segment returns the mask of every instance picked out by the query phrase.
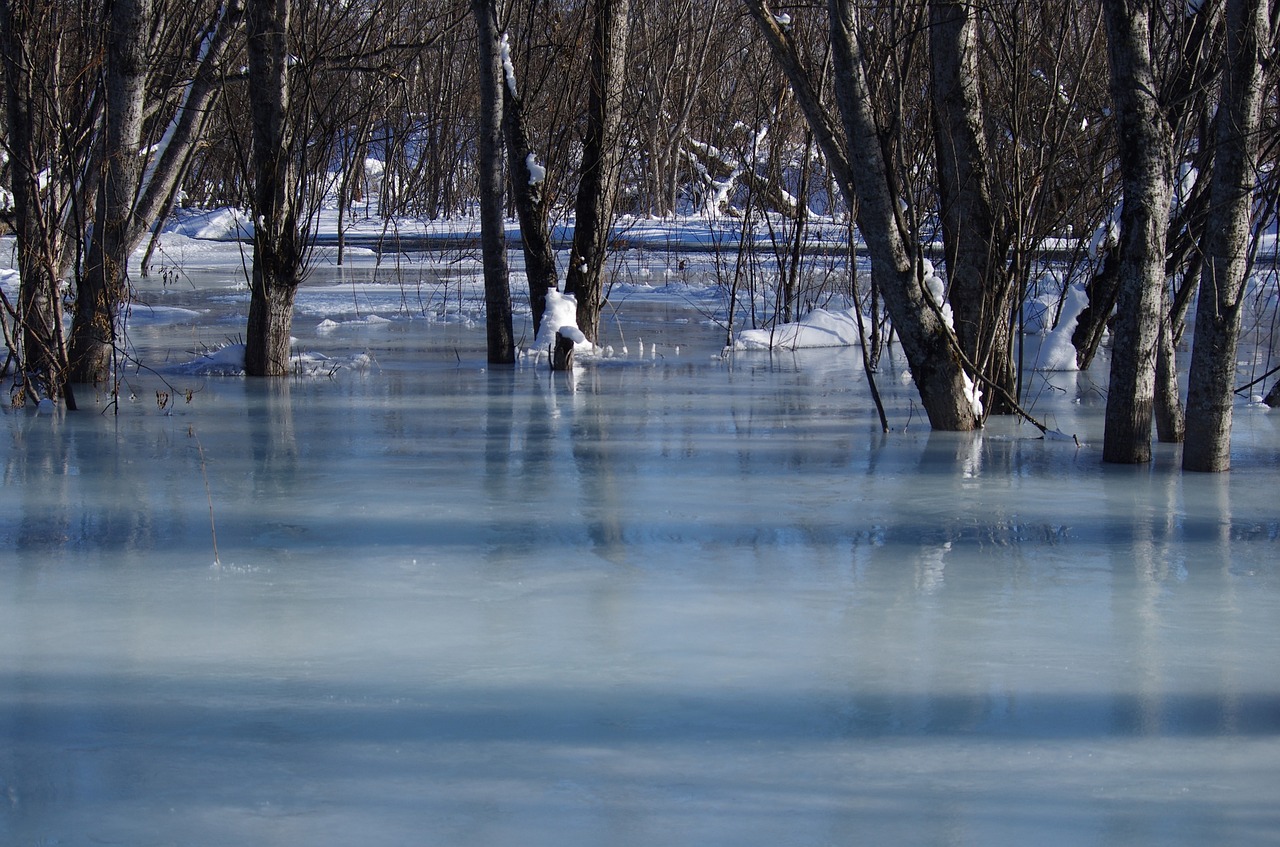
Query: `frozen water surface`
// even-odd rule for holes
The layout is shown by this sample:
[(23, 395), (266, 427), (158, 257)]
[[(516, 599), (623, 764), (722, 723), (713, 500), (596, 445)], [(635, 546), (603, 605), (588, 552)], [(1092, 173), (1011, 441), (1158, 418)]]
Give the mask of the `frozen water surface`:
[(268, 382), (184, 372), (190, 353), (243, 331), (244, 287), (198, 269), (198, 256), (135, 312), (132, 341), (170, 384), (144, 371), (129, 376), (117, 415), (4, 413), (0, 453), (0, 842), (9, 845), (849, 845), (1248, 845), (1280, 842), (1280, 514), (1275, 503), (1280, 444), (1275, 413), (1239, 408), (1236, 469), (1224, 477), (1183, 476), (1165, 447), (1151, 469), (1100, 465), (1102, 395), (1086, 375), (1059, 375), (1035, 409), (1085, 447), (1000, 420), (976, 437), (930, 433), (890, 367), (881, 375), (896, 432), (882, 436), (852, 351), (716, 357), (725, 339), (696, 295), (632, 297), (609, 330), (617, 355), (554, 377), (536, 362), (499, 370), (483, 364), (483, 327), (457, 319), (446, 274), (381, 285), (357, 273), (319, 272), (298, 303), (299, 348), (333, 357), (332, 374)]

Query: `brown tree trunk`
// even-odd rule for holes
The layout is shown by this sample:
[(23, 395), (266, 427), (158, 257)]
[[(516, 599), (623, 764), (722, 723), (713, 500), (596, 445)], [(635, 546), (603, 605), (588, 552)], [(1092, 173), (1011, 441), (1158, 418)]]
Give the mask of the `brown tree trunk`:
[(1117, 305), (1105, 422), (1103, 460), (1114, 463), (1142, 463), (1150, 460), (1156, 364), (1164, 299), (1166, 233), (1171, 199), (1171, 134), (1157, 92), (1150, 50), (1150, 25), (1146, 0), (1104, 0), (1112, 94), (1115, 105), (1123, 195)]
[(628, 26), (629, 0), (594, 0), (595, 18), (589, 65), (589, 102), (582, 158), (582, 172), (575, 207), (575, 230), (564, 292), (576, 296), (578, 327), (593, 343), (599, 338), (599, 317), (603, 299), (603, 278), (615, 202), (621, 174), (621, 155), (620, 132)]
[(1241, 308), (1247, 271), (1252, 197), (1256, 179), (1254, 156), (1260, 120), (1262, 93), (1260, 58), (1269, 33), (1265, 4), (1259, 0), (1226, 0), (1227, 51), (1218, 110), (1210, 206), (1204, 241), (1204, 260), (1198, 300), (1188, 394), (1186, 439), (1183, 450), (1183, 468), (1188, 471), (1221, 472), (1229, 469), (1236, 354), (1241, 324)]

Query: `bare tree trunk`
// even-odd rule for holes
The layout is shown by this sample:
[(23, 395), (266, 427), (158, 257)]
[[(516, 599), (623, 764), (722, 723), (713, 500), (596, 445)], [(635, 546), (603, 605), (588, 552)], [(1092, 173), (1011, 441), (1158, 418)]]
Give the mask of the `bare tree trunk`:
[(1152, 65), (1148, 4), (1143, 0), (1104, 0), (1112, 94), (1115, 104), (1123, 194), (1117, 304), (1104, 435), (1103, 460), (1114, 463), (1142, 463), (1150, 460), (1156, 364), (1164, 299), (1166, 233), (1171, 199), (1171, 133), (1158, 97)]
[(603, 277), (614, 208), (621, 172), (620, 132), (630, 0), (594, 0), (595, 18), (589, 67), (589, 102), (582, 158), (582, 172), (576, 200), (575, 231), (564, 291), (576, 297), (579, 329), (593, 342), (599, 338), (599, 317), (603, 296)]
[(1262, 93), (1261, 57), (1268, 42), (1267, 5), (1260, 0), (1226, 0), (1227, 50), (1217, 117), (1214, 162), (1210, 186), (1211, 198), (1204, 242), (1205, 261), (1202, 270), (1195, 325), (1194, 345), (1189, 376), (1187, 436), (1183, 451), (1183, 468), (1188, 471), (1221, 472), (1230, 468), (1230, 442), (1237, 349), (1251, 233), (1251, 202), (1257, 178), (1254, 156), (1260, 124)]
[(254, 249), (250, 307), (246, 335), (246, 373), (252, 376), (278, 376), (288, 374), (293, 303), (303, 270), (303, 252), (299, 230), (297, 186), (292, 172), (293, 142), (288, 131), (289, 90), (288, 75), (288, 29), (291, 0), (247, 0), (247, 40), (252, 130)]
[(965, 376), (949, 331), (921, 283), (920, 273), (905, 244), (906, 226), (899, 216), (898, 196), (889, 175), (873, 107), (860, 44), (858, 14), (854, 0), (828, 0), (835, 88), (846, 139), (850, 170), (854, 175), (852, 205), (856, 202), (858, 226), (867, 243), (872, 259), (872, 275), (877, 278), (932, 427), (940, 430), (963, 431), (974, 429), (978, 422), (968, 392)]
[(479, 154), (478, 171), (480, 195), (482, 254), (485, 293), (488, 361), (493, 364), (511, 364), (515, 359), (504, 212), (505, 173), (502, 134), (503, 108), (503, 66), (494, 0), (472, 0), (471, 6), (478, 33), (479, 94)]
[(21, 276), (16, 321), (21, 350), (20, 367), (37, 394), (56, 399), (62, 395), (65, 383), (65, 359), (61, 335), (62, 313), (58, 271), (62, 250), (60, 212), (56, 194), (62, 189), (55, 183), (44, 189), (41, 183), (42, 160), (37, 149), (40, 117), (33, 74), (38, 73), (32, 42), (36, 25), (34, 10), (43, 4), (38, 0), (4, 0), (0, 5), (0, 58), (3, 62), (7, 127), (7, 150), (10, 161), (18, 265)]
[(1171, 303), (1165, 301), (1159, 333), (1156, 372), (1154, 414), (1158, 441), (1165, 443), (1182, 443), (1185, 437), (1185, 414), (1182, 405), (1178, 377), (1174, 336), (1174, 320)]
[(71, 382), (104, 383), (110, 380), (119, 309), (126, 298), (127, 261), (136, 243), (129, 238), (137, 227), (133, 220), (141, 173), (139, 147), (142, 129), (147, 68), (147, 40), (150, 30), (151, 0), (113, 0), (106, 23), (105, 104), (101, 162), (102, 173), (86, 267), (78, 285), (76, 315), (72, 327), (69, 352)]
[[(1017, 389), (1011, 354), (1011, 316), (1015, 291), (1006, 269), (1007, 241), (996, 231), (996, 218), (987, 170), (990, 163), (984, 129), (984, 111), (979, 88), (977, 28), (974, 7), (963, 0), (930, 0), (931, 77), (934, 133), (945, 257), (957, 337), (966, 356), (981, 370), (985, 379), (1013, 397)], [(988, 391), (990, 410), (999, 413), (1011, 411), (1000, 392)]]
[(512, 177), (512, 189), (521, 230), (521, 239), (534, 326), (533, 331), (536, 338), (545, 311), (547, 293), (557, 287), (558, 279), (543, 190), (545, 175), (530, 146), (524, 124), (523, 104), (516, 90), (514, 79), (508, 79), (504, 91), (503, 124)]

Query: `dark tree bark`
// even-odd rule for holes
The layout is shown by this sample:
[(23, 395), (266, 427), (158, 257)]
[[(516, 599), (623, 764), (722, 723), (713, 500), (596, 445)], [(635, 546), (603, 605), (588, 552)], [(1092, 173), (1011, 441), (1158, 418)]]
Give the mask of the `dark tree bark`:
[(252, 209), (254, 216), (253, 266), (251, 278), (251, 297), (246, 336), (246, 374), (253, 376), (281, 376), (290, 372), (290, 340), (294, 299), (303, 274), (303, 245), (299, 230), (299, 192), (293, 169), (293, 140), (288, 124), (290, 89), (288, 76), (290, 0), (248, 0), (246, 10), (250, 107), (252, 126)]
[(1142, 463), (1150, 460), (1156, 364), (1161, 321), (1164, 315), (1165, 248), (1171, 199), (1171, 132), (1158, 96), (1152, 65), (1150, 24), (1146, 0), (1104, 0), (1112, 94), (1115, 106), (1124, 201), (1120, 225), (1117, 307), (1104, 432), (1103, 460), (1114, 463)]
[(6, 147), (9, 155), (18, 265), (21, 276), (16, 321), (21, 352), (19, 364), (36, 394), (57, 399), (66, 393), (66, 364), (61, 330), (62, 312), (58, 272), (62, 251), (61, 203), (57, 195), (66, 189), (55, 181), (43, 186), (40, 176), (45, 160), (38, 149), (41, 123), (50, 116), (40, 114), (35, 75), (47, 70), (36, 67), (35, 49), (32, 42), (37, 26), (35, 11), (43, 7), (41, 0), (4, 0), (0, 5), (0, 58), (3, 62), (7, 128)]
[(576, 297), (579, 329), (594, 343), (598, 338), (600, 313), (603, 299), (603, 279), (615, 204), (621, 173), (621, 126), (629, 8), (630, 0), (594, 0), (595, 17), (589, 64), (589, 94), (585, 136), (583, 140), (582, 171), (575, 206), (575, 231), (564, 291)]
[(537, 336), (546, 307), (547, 292), (557, 288), (558, 278), (544, 193), (545, 171), (539, 172), (524, 124), (524, 107), (513, 79), (508, 79), (503, 92), (503, 125), (511, 172), (512, 192), (519, 222), (533, 321), (533, 335)]
[(786, 77), (851, 208), (857, 208), (857, 224), (872, 257), (872, 274), (900, 340), (932, 428), (965, 432), (978, 426), (957, 345), (921, 283), (919, 268), (906, 247), (906, 226), (898, 214), (897, 197), (885, 161), (880, 130), (876, 122), (860, 43), (857, 10), (852, 0), (829, 0), (828, 7), (835, 86), (841, 119), (840, 128), (823, 107), (788, 33), (761, 0), (744, 0)]
[(71, 381), (97, 384), (109, 382), (120, 306), (126, 299), (127, 261), (137, 241), (130, 236), (141, 227), (135, 222), (135, 204), (141, 177), (139, 149), (143, 123), (147, 70), (147, 50), (151, 16), (151, 0), (112, 0), (106, 22), (106, 59), (103, 77), (105, 104), (101, 159), (102, 174), (99, 184), (93, 230), (84, 274), (80, 277), (69, 349), (70, 377)]
[(488, 362), (495, 364), (511, 364), (515, 359), (504, 212), (505, 173), (502, 134), (503, 108), (503, 64), (500, 49), (500, 37), (493, 0), (472, 0), (471, 7), (477, 27), (480, 101), (479, 110), (479, 178), (483, 274), (485, 294)]
[(1183, 468), (1188, 471), (1221, 472), (1230, 468), (1230, 442), (1237, 349), (1241, 325), (1241, 312), (1251, 236), (1251, 204), (1257, 177), (1254, 155), (1260, 123), (1262, 96), (1262, 54), (1268, 43), (1267, 5), (1261, 0), (1226, 0), (1226, 56), (1218, 108), (1209, 211), (1203, 250), (1205, 257), (1201, 276), (1188, 387), (1186, 439), (1183, 450)]
[(989, 409), (999, 414), (1011, 411), (1003, 397), (1016, 395), (1016, 382), (1011, 353), (1011, 315), (1016, 291), (1006, 267), (1007, 239), (998, 232), (988, 168), (990, 162), (984, 130), (984, 110), (979, 88), (977, 29), (974, 7), (963, 0), (930, 0), (930, 37), (933, 122), (945, 259), (957, 337), (967, 358), (980, 369), (985, 381), (1003, 391), (986, 391)]

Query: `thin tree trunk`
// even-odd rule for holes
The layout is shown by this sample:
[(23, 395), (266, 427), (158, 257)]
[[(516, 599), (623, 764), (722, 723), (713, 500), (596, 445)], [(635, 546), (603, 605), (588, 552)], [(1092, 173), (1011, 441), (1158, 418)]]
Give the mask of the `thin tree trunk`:
[(502, 125), (503, 117), (503, 67), (494, 0), (472, 0), (471, 6), (478, 32), (478, 51), (480, 102), (479, 127), (479, 177), (483, 273), (485, 293), (488, 361), (494, 364), (511, 364), (515, 358), (503, 202), (506, 181), (503, 157)]
[(558, 278), (543, 191), (545, 172), (538, 169), (524, 125), (523, 104), (516, 90), (514, 79), (508, 79), (504, 91), (503, 124), (512, 177), (511, 182), (520, 229), (535, 337), (539, 331), (546, 306), (547, 293), (557, 288)]
[(621, 175), (621, 149), (620, 132), (630, 0), (594, 0), (595, 18), (589, 66), (589, 102), (582, 158), (582, 172), (575, 207), (575, 230), (565, 287), (565, 292), (576, 296), (578, 327), (593, 343), (599, 338), (599, 318), (603, 297), (603, 277), (616, 197)]
[(1218, 111), (1209, 214), (1205, 234), (1204, 261), (1199, 292), (1192, 359), (1189, 375), (1187, 436), (1183, 451), (1183, 468), (1188, 471), (1221, 472), (1229, 469), (1236, 354), (1241, 324), (1241, 312), (1251, 233), (1250, 220), (1252, 193), (1257, 180), (1254, 156), (1260, 122), (1262, 95), (1260, 56), (1267, 42), (1266, 4), (1258, 0), (1226, 0), (1227, 53)]
[(147, 37), (150, 30), (151, 0), (113, 0), (106, 23), (105, 104), (105, 124), (102, 135), (101, 180), (97, 198), (93, 230), (84, 273), (79, 280), (76, 316), (72, 326), (69, 353), (71, 381), (98, 384), (110, 381), (112, 356), (115, 349), (119, 308), (126, 299), (127, 261), (136, 242), (129, 239), (136, 226), (133, 220), (141, 173), (139, 149), (144, 113), (144, 100), (147, 71)]
[(1171, 303), (1165, 302), (1159, 333), (1156, 372), (1154, 415), (1158, 440), (1163, 443), (1182, 443), (1185, 436), (1185, 417), (1178, 378), (1174, 332), (1174, 320)]
[(1145, 0), (1104, 0), (1112, 90), (1119, 138), (1119, 159), (1124, 199), (1119, 250), (1117, 309), (1105, 420), (1103, 460), (1114, 463), (1142, 463), (1150, 460), (1156, 365), (1164, 297), (1166, 239), (1171, 198), (1171, 134), (1158, 98), (1150, 50), (1150, 24)]

